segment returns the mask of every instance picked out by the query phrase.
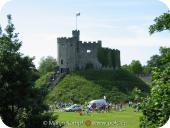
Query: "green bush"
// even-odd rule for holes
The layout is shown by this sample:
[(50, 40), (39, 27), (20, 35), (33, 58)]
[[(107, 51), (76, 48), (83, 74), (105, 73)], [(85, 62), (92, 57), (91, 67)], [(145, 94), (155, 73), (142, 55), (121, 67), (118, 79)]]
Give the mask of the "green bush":
[(150, 95), (145, 99), (142, 105), (142, 107), (143, 117), (141, 118), (140, 127), (143, 128), (155, 128), (163, 126), (168, 120), (170, 115), (170, 48), (165, 48), (161, 47), (160, 50), (160, 54), (157, 59), (157, 62), (159, 62), (159, 66), (158, 64), (156, 68), (154, 64), (153, 66), (152, 69), (152, 87)]

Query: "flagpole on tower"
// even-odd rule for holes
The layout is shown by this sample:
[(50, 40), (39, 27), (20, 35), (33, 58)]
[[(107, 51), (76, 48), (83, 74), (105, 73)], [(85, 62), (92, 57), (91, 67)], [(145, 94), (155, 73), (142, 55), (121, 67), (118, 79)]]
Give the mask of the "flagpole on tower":
[(80, 16), (80, 12), (77, 12), (76, 15), (76, 31), (77, 29), (77, 17)]

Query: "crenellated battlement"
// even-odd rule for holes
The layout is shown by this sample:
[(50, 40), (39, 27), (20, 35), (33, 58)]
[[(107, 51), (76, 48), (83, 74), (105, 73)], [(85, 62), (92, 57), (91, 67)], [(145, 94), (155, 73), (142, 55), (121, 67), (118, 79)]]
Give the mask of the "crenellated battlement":
[(120, 50), (116, 49), (115, 50), (116, 52), (120, 52)]
[(62, 42), (68, 40), (68, 38), (64, 37), (59, 37), (61, 38), (57, 38), (57, 42)]
[(98, 46), (96, 47), (101, 46), (101, 41), (96, 41), (98, 42), (94, 41), (87, 41), (89, 42), (83, 41), (85, 42), (81, 42), (81, 46), (82, 45), (86, 46), (84, 45), (88, 46), (86, 45), (91, 46), (89, 45), (94, 46)]
[(70, 41), (73, 39), (69, 37), (59, 37), (61, 38), (57, 38), (57, 42), (60, 43)]
[[(89, 63), (93, 65), (95, 69), (100, 69), (102, 68), (102, 64), (99, 62), (98, 57), (98, 52), (99, 48), (102, 48), (102, 42), (101, 40), (95, 41), (81, 41), (79, 40), (80, 32), (79, 30), (73, 30), (72, 33), (72, 37), (63, 37), (57, 38), (58, 48), (58, 59), (59, 65), (62, 70), (67, 69), (71, 70), (69, 71), (74, 71), (77, 69), (86, 69), (87, 64), (89, 64)], [(111, 49), (109, 50), (114, 50), (116, 57), (117, 60), (116, 67), (120, 67), (120, 62), (119, 64), (120, 56), (120, 51), (117, 49)]]

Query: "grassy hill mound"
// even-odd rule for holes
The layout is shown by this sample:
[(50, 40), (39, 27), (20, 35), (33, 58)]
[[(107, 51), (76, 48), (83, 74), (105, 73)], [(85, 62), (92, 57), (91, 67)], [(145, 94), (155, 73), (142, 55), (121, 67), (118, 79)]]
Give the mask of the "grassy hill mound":
[(108, 100), (113, 102), (116, 101), (122, 100), (123, 101), (127, 100), (128, 96), (130, 95), (132, 90), (136, 87), (140, 89), (143, 93), (148, 91), (148, 86), (141, 80), (132, 74), (127, 71), (120, 69), (121, 70), (109, 71), (99, 71), (91, 70), (75, 72), (67, 75), (66, 76), (62, 81), (49, 92), (45, 98), (45, 102), (48, 103), (52, 103), (56, 101), (62, 101), (67, 102), (72, 101), (76, 103), (83, 103), (90, 100), (95, 99), (103, 98), (104, 94), (106, 96)]

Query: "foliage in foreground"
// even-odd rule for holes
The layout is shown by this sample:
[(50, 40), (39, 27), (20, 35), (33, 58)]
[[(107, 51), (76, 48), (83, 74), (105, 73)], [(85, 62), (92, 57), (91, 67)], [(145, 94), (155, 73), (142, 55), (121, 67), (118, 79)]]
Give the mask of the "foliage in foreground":
[(161, 54), (159, 57), (159, 61), (160, 63), (158, 67), (153, 67), (152, 76), (152, 87), (150, 96), (147, 97), (144, 101), (142, 105), (142, 108), (143, 116), (141, 119), (140, 127), (143, 128), (156, 128), (162, 126), (168, 121), (170, 114), (170, 48), (160, 48), (160, 52)]
[(152, 34), (156, 32), (162, 32), (160, 31), (168, 30), (169, 32), (170, 28), (170, 13), (168, 12), (169, 13), (164, 13), (164, 14), (158, 17), (156, 17), (155, 20), (154, 18), (155, 24), (151, 25), (149, 28), (149, 33)]
[[(151, 94), (145, 100), (143, 104), (142, 110), (143, 112), (143, 116), (141, 119), (140, 127), (143, 128), (156, 128), (164, 125), (168, 120), (170, 116), (170, 70), (170, 48), (165, 48), (161, 47), (160, 50), (160, 54), (162, 55), (156, 55), (152, 57), (152, 60), (154, 60), (149, 62), (149, 63), (152, 68), (152, 78), (153, 80)], [(164, 14), (160, 16), (155, 18), (155, 24), (151, 25), (149, 29), (149, 33), (152, 34), (156, 32), (160, 32), (166, 30), (170, 31), (170, 13), (168, 12), (169, 13), (164, 13)]]
[[(18, 34), (13, 32), (15, 29), (13, 23), (10, 21), (12, 20), (11, 15), (7, 15), (8, 20), (8, 24), (5, 30), (6, 33), (3, 33), (0, 26), (0, 95), (0, 115), (4, 123), (9, 126), (15, 128), (44, 128), (47, 126), (44, 126), (42, 122), (45, 120), (55, 120), (50, 114), (46, 114), (45, 115), (44, 110), (48, 110), (48, 107), (41, 101), (43, 101), (43, 97), (42, 97), (39, 89), (34, 88), (34, 83), (37, 78), (38, 77), (37, 72), (33, 63), (33, 58), (26, 56), (19, 52), (19, 50), (22, 44), (21, 43), (18, 38)], [(50, 127), (48, 128), (52, 128), (53, 126), (48, 126)], [(61, 127), (59, 126), (55, 126), (53, 127)]]

